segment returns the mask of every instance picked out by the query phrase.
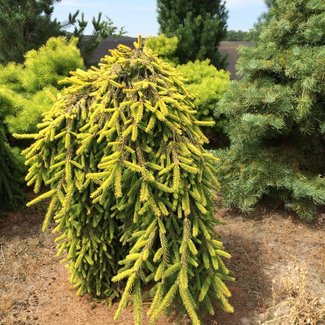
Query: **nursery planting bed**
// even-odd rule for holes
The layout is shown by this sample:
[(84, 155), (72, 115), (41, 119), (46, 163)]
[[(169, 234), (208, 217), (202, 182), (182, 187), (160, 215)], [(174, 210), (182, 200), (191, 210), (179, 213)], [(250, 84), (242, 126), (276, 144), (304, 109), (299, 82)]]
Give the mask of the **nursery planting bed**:
[[(219, 209), (218, 216), (225, 224), (218, 227), (218, 232), (221, 236), (226, 248), (233, 256), (228, 264), (238, 280), (229, 285), (233, 295), (230, 301), (235, 307), (235, 314), (226, 314), (219, 312), (217, 316), (205, 318), (206, 325), (236, 325), (263, 324), (273, 304), (286, 299), (284, 295), (285, 284), (290, 281), (299, 283), (299, 268), (306, 270), (306, 290), (316, 297), (320, 297), (321, 304), (325, 304), (325, 239), (324, 214), (320, 214), (313, 225), (302, 223), (291, 213), (263, 204), (252, 215), (248, 216), (226, 209)], [(22, 324), (57, 325), (102, 325), (113, 324), (113, 316), (116, 309), (115, 305), (110, 309), (102, 302), (97, 302), (86, 296), (78, 297), (68, 282), (68, 271), (55, 255), (54, 237), (50, 232), (42, 233), (41, 226), (44, 210), (40, 207), (17, 213), (5, 213), (0, 218), (0, 325)], [(130, 305), (116, 324), (131, 325), (133, 320), (131, 307)], [(172, 320), (161, 318), (159, 324), (173, 324)]]

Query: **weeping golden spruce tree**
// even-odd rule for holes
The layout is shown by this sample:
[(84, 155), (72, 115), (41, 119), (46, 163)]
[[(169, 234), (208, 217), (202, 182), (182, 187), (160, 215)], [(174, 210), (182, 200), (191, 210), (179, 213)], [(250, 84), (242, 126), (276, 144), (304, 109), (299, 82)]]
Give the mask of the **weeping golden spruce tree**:
[(212, 165), (215, 158), (201, 147), (207, 140), (199, 128), (209, 122), (198, 122), (195, 117), (196, 110), (191, 97), (186, 91), (175, 70), (152, 54), (151, 50), (142, 48), (140, 37), (133, 50), (121, 45), (100, 61), (99, 68), (92, 67), (88, 72), (77, 70), (65, 82), (70, 84), (65, 94), (44, 117), (37, 134), (28, 136), (36, 140), (25, 152), (29, 171), (27, 178), (29, 185), (34, 184), (37, 193), (43, 183), (51, 189), (34, 199), (29, 205), (48, 198), (50, 202), (44, 223), (45, 229), (53, 217), (56, 225), (58, 253), (67, 252), (66, 258), (71, 274), (71, 281), (81, 294), (86, 293), (110, 298), (121, 297), (115, 317), (119, 316), (129, 302), (133, 303), (135, 324), (142, 324), (142, 301), (149, 299), (151, 303), (148, 313), (151, 323), (155, 323), (161, 314), (176, 307), (182, 313), (187, 313), (193, 324), (200, 324), (199, 313), (205, 309), (214, 315), (216, 305), (228, 312), (233, 312), (228, 300), (230, 293), (223, 281), (232, 279), (223, 261), (224, 257), (229, 257), (215, 233), (215, 227), (218, 223), (214, 216), (215, 189), (218, 185)]

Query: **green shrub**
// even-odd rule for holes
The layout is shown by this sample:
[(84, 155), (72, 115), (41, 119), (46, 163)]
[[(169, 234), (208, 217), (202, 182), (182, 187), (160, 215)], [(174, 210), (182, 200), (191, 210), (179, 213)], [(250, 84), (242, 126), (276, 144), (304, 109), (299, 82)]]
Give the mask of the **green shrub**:
[(214, 116), (216, 107), (218, 102), (228, 88), (230, 83), (230, 74), (223, 70), (218, 70), (215, 66), (211, 65), (209, 60), (201, 61), (198, 60), (181, 65), (176, 65), (175, 52), (178, 42), (176, 37), (169, 38), (162, 34), (156, 37), (145, 38), (145, 47), (149, 48), (162, 59), (176, 66), (176, 70), (183, 76), (186, 90), (195, 96), (195, 102), (198, 111), (197, 116), (198, 119), (207, 120), (216, 120), (216, 125), (213, 127), (204, 127), (203, 131), (210, 141), (210, 146), (215, 147), (222, 147), (228, 144), (227, 138), (224, 133), (224, 122), (223, 117), (219, 115), (217, 119)]
[(37, 123), (41, 121), (42, 115), (45, 112), (50, 109), (56, 99), (58, 92), (57, 88), (52, 86), (48, 86), (37, 92), (29, 98), (21, 98), (22, 105), (20, 110), (17, 101), (17, 96), (15, 100), (17, 114), (13, 115), (9, 115), (6, 120), (9, 127), (10, 132), (14, 133), (16, 132), (23, 133), (28, 132), (32, 132), (36, 131), (36, 127)]
[(157, 55), (162, 59), (172, 64), (177, 64), (178, 62), (177, 57), (176, 59), (175, 53), (177, 46), (178, 42), (178, 38), (176, 36), (170, 37), (165, 36), (167, 35), (161, 34), (157, 36), (146, 37), (145, 41), (144, 42), (145, 47), (149, 48), (150, 49)]
[(22, 179), (22, 172), (19, 167), (20, 165), (17, 160), (8, 143), (7, 140), (2, 123), (0, 123), (0, 210), (13, 210), (17, 209), (23, 205), (24, 199), (24, 195), (21, 189)]
[(182, 65), (178, 65), (175, 69), (183, 75), (186, 89), (195, 96), (195, 102), (198, 112), (196, 117), (200, 120), (208, 120), (212, 121), (215, 120), (216, 124), (214, 127), (207, 127), (203, 128), (204, 134), (209, 138), (210, 146), (219, 148), (224, 146), (228, 143), (227, 138), (224, 133), (224, 121), (221, 115), (218, 119), (215, 119), (214, 114), (217, 104), (225, 92), (229, 88), (230, 80), (230, 74), (223, 70), (218, 70), (215, 66), (211, 65), (209, 60), (201, 61), (192, 62)]
[(37, 129), (36, 125), (42, 120), (42, 114), (50, 109), (57, 97), (58, 91), (63, 86), (58, 86), (58, 81), (69, 75), (69, 71), (84, 66), (79, 51), (76, 47), (77, 40), (73, 38), (69, 40), (63, 37), (49, 39), (47, 43), (37, 51), (33, 50), (26, 54), (24, 64), (20, 64), (10, 63), (5, 66), (0, 66), (0, 160), (0, 208), (11, 209), (17, 208), (23, 202), (23, 194), (20, 181), (24, 169), (23, 164), (23, 160), (19, 153), (19, 149), (12, 149), (10, 145), (17, 145), (23, 148), (27, 143), (19, 143), (12, 139), (11, 133), (19, 132), (23, 133), (28, 132), (35, 132)]
[(184, 76), (184, 80), (187, 90), (195, 96), (195, 102), (198, 107), (198, 113), (197, 115), (198, 119), (213, 119), (213, 114), (216, 107), (216, 103), (220, 100), (227, 89), (228, 89), (230, 81), (230, 77), (229, 73), (223, 70), (217, 70), (215, 66), (211, 65), (209, 60), (201, 61), (196, 60), (195, 62), (189, 62), (183, 65), (179, 65), (175, 68)]
[(12, 110), (10, 98), (14, 96), (14, 92), (7, 91), (0, 86), (0, 160), (0, 210), (15, 209), (19, 208), (22, 204), (24, 200), (23, 194), (20, 189), (22, 178), (19, 162), (17, 160), (9, 145), (7, 137), (7, 127), (3, 122), (5, 118)]
[(87, 293), (97, 296), (106, 296), (112, 299), (122, 293), (116, 317), (120, 315), (129, 300), (133, 300), (135, 324), (141, 324), (143, 288), (150, 289), (146, 294), (153, 298), (148, 314), (154, 324), (160, 315), (171, 307), (188, 314), (194, 324), (200, 324), (198, 313), (201, 309), (213, 314), (216, 303), (228, 312), (233, 310), (226, 299), (231, 295), (223, 281), (232, 280), (222, 258), (228, 256), (220, 241), (216, 240), (215, 227), (219, 222), (214, 216), (215, 189), (218, 184), (212, 164), (215, 158), (201, 147), (207, 140), (198, 126), (208, 124), (195, 119), (195, 106), (173, 68), (155, 56), (147, 49), (142, 50), (140, 37), (135, 50), (121, 46), (102, 59), (99, 68), (93, 68), (86, 72), (78, 70), (65, 80), (70, 86), (63, 97), (45, 114), (38, 133), (30, 136), (36, 141), (24, 152), (29, 166), (27, 180), (37, 193), (43, 183), (51, 188), (28, 204), (30, 205), (48, 198), (50, 202), (44, 223), (45, 229), (53, 217), (56, 225), (54, 232), (61, 233), (56, 240), (59, 254), (66, 250), (73, 285), (80, 294)]
[(58, 87), (58, 81), (62, 79), (63, 77), (68, 76), (70, 71), (83, 67), (83, 61), (81, 57), (79, 49), (77, 47), (77, 38), (70, 38), (69, 40), (65, 37), (59, 37), (55, 38), (51, 38), (38, 50), (32, 50), (26, 53), (24, 64), (24, 71), (20, 79), (23, 87), (26, 91), (32, 93), (40, 90), (47, 86), (51, 85), (57, 87)]
[(255, 47), (242, 49), (238, 69), (243, 78), (240, 82), (233, 83), (216, 112), (225, 114), (229, 120), (228, 132), (232, 145), (223, 155), (218, 169), (222, 186), (223, 195), (227, 204), (248, 211), (264, 196), (272, 196), (284, 202), (285, 206), (295, 211), (304, 219), (311, 220), (317, 211), (317, 207), (325, 205), (325, 145), (325, 113), (324, 109), (325, 93), (325, 61), (324, 36), (325, 38), (324, 17), (325, 12), (322, 1), (297, 1), (291, 0), (286, 1), (272, 0), (268, 18), (263, 26), (259, 41)]
[(69, 75), (70, 71), (84, 66), (79, 51), (76, 46), (77, 39), (73, 38), (68, 40), (64, 37), (50, 38), (47, 43), (38, 50), (32, 50), (25, 54), (25, 64), (21, 64), (10, 63), (6, 66), (0, 66), (0, 90), (6, 98), (5, 102), (1, 101), (0, 106), (6, 106), (10, 110), (7, 115), (6, 122), (10, 132), (32, 132), (36, 131), (36, 126), (41, 120), (41, 114), (50, 109), (57, 96), (58, 89), (63, 87), (58, 86), (58, 81)]

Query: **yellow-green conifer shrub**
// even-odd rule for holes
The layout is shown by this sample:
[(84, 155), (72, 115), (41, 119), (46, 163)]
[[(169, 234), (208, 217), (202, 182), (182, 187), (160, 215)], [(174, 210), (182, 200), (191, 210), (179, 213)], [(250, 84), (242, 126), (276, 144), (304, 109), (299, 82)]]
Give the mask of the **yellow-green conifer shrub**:
[(228, 300), (230, 293), (223, 281), (232, 279), (222, 259), (229, 257), (215, 233), (215, 227), (219, 222), (214, 216), (215, 190), (218, 184), (212, 165), (214, 158), (201, 147), (207, 140), (199, 128), (202, 123), (195, 118), (196, 109), (191, 98), (178, 78), (176, 70), (156, 57), (149, 49), (143, 49), (140, 37), (135, 50), (121, 45), (100, 61), (99, 68), (93, 68), (86, 72), (77, 69), (66, 82), (70, 84), (67, 92), (46, 116), (32, 146), (25, 151), (27, 162), (30, 167), (27, 177), (29, 184), (34, 184), (37, 192), (43, 183), (50, 185), (50, 190), (30, 203), (36, 203), (43, 199), (51, 199), (44, 225), (48, 224), (52, 215), (57, 225), (55, 229), (62, 234), (57, 239), (59, 251), (66, 250), (73, 282), (83, 292), (108, 295), (117, 294), (116, 288), (123, 289), (116, 315), (117, 319), (131, 299), (134, 306), (134, 324), (142, 324), (142, 304), (144, 288), (151, 288), (145, 294), (150, 296), (151, 305), (148, 311), (149, 320), (154, 324), (162, 313), (176, 306), (178, 310), (188, 314), (193, 324), (200, 324), (201, 311), (207, 310), (210, 314), (214, 314), (216, 305), (227, 311), (233, 312)]

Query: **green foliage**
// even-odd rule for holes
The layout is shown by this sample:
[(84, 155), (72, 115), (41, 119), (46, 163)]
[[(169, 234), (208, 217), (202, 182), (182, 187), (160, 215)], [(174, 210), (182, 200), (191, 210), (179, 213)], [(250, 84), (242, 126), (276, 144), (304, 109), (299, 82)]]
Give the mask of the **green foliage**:
[(304, 1), (285, 1), (276, 0), (271, 2), (268, 20), (262, 30), (259, 41), (255, 47), (242, 49), (238, 69), (244, 80), (232, 84), (216, 113), (225, 114), (229, 120), (228, 132), (231, 142), (229, 150), (224, 153), (220, 163), (220, 173), (224, 198), (227, 203), (248, 212), (264, 195), (274, 196), (284, 202), (287, 207), (295, 211), (303, 218), (309, 220), (315, 215), (317, 207), (325, 205), (325, 160), (324, 132), (325, 118), (324, 106), (325, 94), (324, 78), (325, 72), (325, 49), (324, 45), (325, 35), (325, 8), (323, 2), (314, 0)]
[(14, 109), (12, 102), (15, 98), (15, 92), (11, 91), (0, 85), (0, 210), (15, 210), (22, 206), (24, 199), (23, 193), (20, 188), (22, 183), (22, 175), (21, 164), (10, 147), (8, 141), (8, 131), (7, 126), (4, 122), (5, 119)]
[[(92, 22), (93, 31), (91, 35), (84, 35), (85, 30), (89, 23), (84, 19), (84, 14), (78, 10), (73, 14), (69, 14), (68, 22), (61, 26), (61, 30), (67, 30), (66, 33), (68, 35), (72, 35), (78, 38), (78, 43), (77, 45), (85, 62), (86, 65), (89, 66), (92, 55), (102, 41), (109, 36), (121, 36), (127, 33), (123, 28), (118, 29), (110, 18), (106, 16), (106, 17), (103, 21), (102, 16), (102, 12), (98, 13), (97, 18), (93, 17)], [(74, 27), (73, 31), (69, 32), (70, 27)]]
[(0, 106), (0, 210), (12, 209), (16, 209), (20, 207), (24, 201), (24, 197), (22, 191), (20, 190), (21, 182), (21, 171), (15, 155), (12, 151), (8, 143), (7, 136), (7, 129), (3, 121), (10, 111), (10, 102), (7, 101), (7, 96), (13, 96), (13, 93), (7, 93), (0, 84), (0, 103), (3, 103)]
[(251, 36), (249, 31), (235, 30), (228, 30), (227, 33), (225, 40), (226, 41), (249, 41), (251, 40)]
[[(184, 81), (187, 91), (194, 95), (197, 108), (197, 118), (201, 120), (210, 121), (214, 121), (214, 111), (218, 102), (226, 90), (228, 89), (230, 81), (230, 77), (229, 73), (222, 70), (217, 70), (215, 66), (211, 65), (209, 60), (201, 61), (198, 60), (181, 65), (176, 65), (174, 55), (177, 44), (177, 37), (169, 38), (162, 34), (158, 36), (146, 38), (145, 43), (145, 47), (149, 48), (162, 59), (174, 65), (175, 65), (177, 71), (184, 77)], [(209, 139), (210, 146), (215, 147), (221, 147), (227, 145), (227, 139), (223, 131), (224, 123), (221, 117), (219, 119), (214, 127), (203, 127), (203, 132)]]
[(15, 156), (11, 150), (7, 141), (2, 123), (0, 125), (0, 210), (13, 209), (20, 208), (24, 201), (24, 195), (21, 189), (21, 171), (17, 162)]
[[(98, 46), (103, 39), (110, 35), (125, 35), (125, 28), (118, 29), (110, 18), (102, 19), (102, 13), (98, 14), (97, 18), (93, 17), (92, 21), (93, 31), (91, 35), (85, 37), (84, 33), (88, 23), (84, 18), (84, 14), (78, 10), (73, 14), (70, 13), (67, 21), (62, 23), (52, 18), (54, 5), (61, 0), (0, 0), (0, 45), (0, 64), (7, 64), (12, 61), (22, 63), (26, 52), (33, 50), (37, 50), (48, 41), (49, 38), (60, 36), (72, 37), (73, 36), (78, 37), (77, 45), (86, 64), (88, 64), (93, 52)], [(73, 28), (72, 32), (68, 31)]]
[(156, 323), (160, 314), (171, 308), (188, 314), (194, 324), (200, 324), (198, 311), (205, 309), (213, 315), (215, 303), (228, 312), (233, 310), (226, 299), (231, 295), (223, 281), (232, 280), (222, 259), (231, 256), (223, 250), (222, 243), (217, 240), (214, 228), (219, 222), (214, 216), (215, 190), (218, 184), (212, 164), (215, 158), (203, 149), (203, 145), (207, 140), (199, 128), (202, 123), (195, 118), (196, 108), (174, 69), (158, 58), (148, 49), (143, 49), (140, 37), (135, 50), (122, 45), (101, 60), (99, 67), (87, 71), (77, 70), (64, 82), (71, 84), (63, 97), (45, 114), (38, 133), (30, 136), (35, 142), (24, 152), (30, 168), (26, 179), (37, 193), (42, 184), (49, 185), (49, 191), (37, 197), (29, 205), (45, 200), (50, 202), (44, 223), (45, 229), (53, 217), (56, 225), (54, 232), (61, 232), (56, 240), (59, 254), (66, 250), (73, 285), (81, 295), (87, 292), (95, 296), (105, 296), (112, 299), (121, 294), (121, 299), (115, 315), (117, 319), (129, 301), (133, 301), (135, 324), (141, 324), (142, 314), (142, 289), (150, 287), (149, 295), (153, 298), (148, 314), (152, 323)]
[(46, 42), (49, 37), (60, 35), (60, 24), (57, 20), (52, 20), (51, 16), (54, 8), (54, 4), (60, 1), (55, 0), (41, 0), (37, 1), (33, 0), (22, 0), (18, 1), (14, 0), (0, 0), (0, 45), (0, 64), (6, 64), (11, 61), (20, 62), (24, 61), (24, 55), (27, 51), (38, 48)]
[(157, 36), (147, 37), (146, 38), (144, 43), (145, 47), (146, 47), (150, 49), (157, 55), (162, 59), (168, 62), (173, 64), (177, 64), (178, 62), (177, 58), (175, 56), (175, 52), (177, 48), (178, 42), (178, 40), (176, 36), (170, 37), (165, 36), (167, 35), (161, 34)]
[(196, 1), (192, 0), (188, 1), (176, 0), (157, 0), (158, 10), (158, 21), (160, 25), (160, 31), (167, 36), (176, 36), (179, 40), (175, 54), (181, 64), (191, 61), (210, 59), (212, 64), (219, 68), (225, 67), (225, 58), (221, 56), (218, 50), (218, 46), (221, 40), (225, 38), (226, 34), (226, 26), (228, 14), (225, 6), (225, 2), (220, 0), (208, 1)]
[[(50, 109), (56, 99), (56, 96), (58, 92), (57, 88), (51, 86), (47, 86), (42, 89), (29, 97), (25, 98), (24, 97), (20, 98), (15, 94), (15, 99), (13, 103), (15, 105), (15, 115), (10, 115), (6, 118), (6, 122), (8, 126), (11, 133), (22, 132), (33, 132), (37, 129), (36, 125), (41, 121), (43, 113)], [(27, 96), (30, 94), (26, 93), (25, 95)], [(18, 104), (21, 103), (21, 106)]]
[(70, 39), (69, 41), (63, 37), (51, 39), (37, 51), (33, 50), (29, 51), (26, 55), (24, 64), (9, 63), (7, 66), (0, 66), (0, 157), (1, 161), (0, 166), (0, 200), (1, 208), (10, 209), (14, 209), (19, 207), (23, 200), (23, 193), (19, 188), (20, 184), (20, 180), (23, 170), (23, 162), (18, 152), (13, 152), (9, 145), (9, 142), (14, 145), (22, 145), (13, 140), (10, 133), (19, 132), (32, 132), (36, 131), (36, 125), (42, 120), (41, 114), (50, 109), (56, 99), (58, 88), (57, 82), (68, 75), (69, 71), (84, 66), (79, 51), (76, 46), (77, 39)]
[[(229, 88), (230, 80), (230, 74), (223, 70), (217, 70), (216, 67), (210, 64), (209, 60), (201, 61), (197, 61), (193, 62), (189, 62), (183, 65), (179, 65), (175, 68), (184, 76), (186, 89), (195, 96), (195, 103), (197, 107), (197, 117), (199, 120), (210, 121), (215, 121), (214, 112), (218, 102), (222, 97), (227, 89)], [(214, 127), (207, 127), (203, 128), (203, 132), (209, 139), (210, 146), (222, 148), (227, 142), (223, 129), (224, 129), (224, 122), (222, 118), (218, 118)]]
[(73, 38), (68, 40), (64, 37), (50, 38), (47, 43), (38, 50), (32, 50), (27, 53), (25, 57), (25, 61), (23, 65), (10, 63), (6, 66), (0, 66), (0, 96), (2, 100), (0, 102), (0, 108), (7, 111), (6, 118), (6, 122), (9, 128), (10, 132), (32, 132), (36, 131), (36, 126), (41, 120), (41, 114), (50, 109), (57, 96), (59, 86), (58, 81), (69, 75), (69, 71), (83, 67), (83, 62), (79, 51), (76, 46), (77, 39)]
[(217, 102), (221, 99), (224, 93), (227, 89), (229, 87), (230, 79), (229, 73), (223, 70), (217, 70), (214, 66), (210, 64), (209, 60), (201, 61), (197, 61), (193, 62), (189, 62), (183, 65), (179, 65), (176, 67), (177, 71), (183, 75), (186, 87), (187, 90), (195, 95), (195, 103), (198, 107), (198, 119), (206, 119), (207, 117), (211, 118)]
[(29, 92), (34, 92), (44, 88), (44, 85), (51, 85), (57, 87), (58, 81), (62, 79), (63, 76), (68, 76), (70, 71), (83, 66), (83, 62), (80, 56), (80, 52), (77, 46), (77, 39), (75, 38), (68, 39), (64, 37), (50, 38), (43, 47), (38, 50), (29, 51), (25, 56), (23, 76), (21, 78), (22, 85), (25, 90)]

